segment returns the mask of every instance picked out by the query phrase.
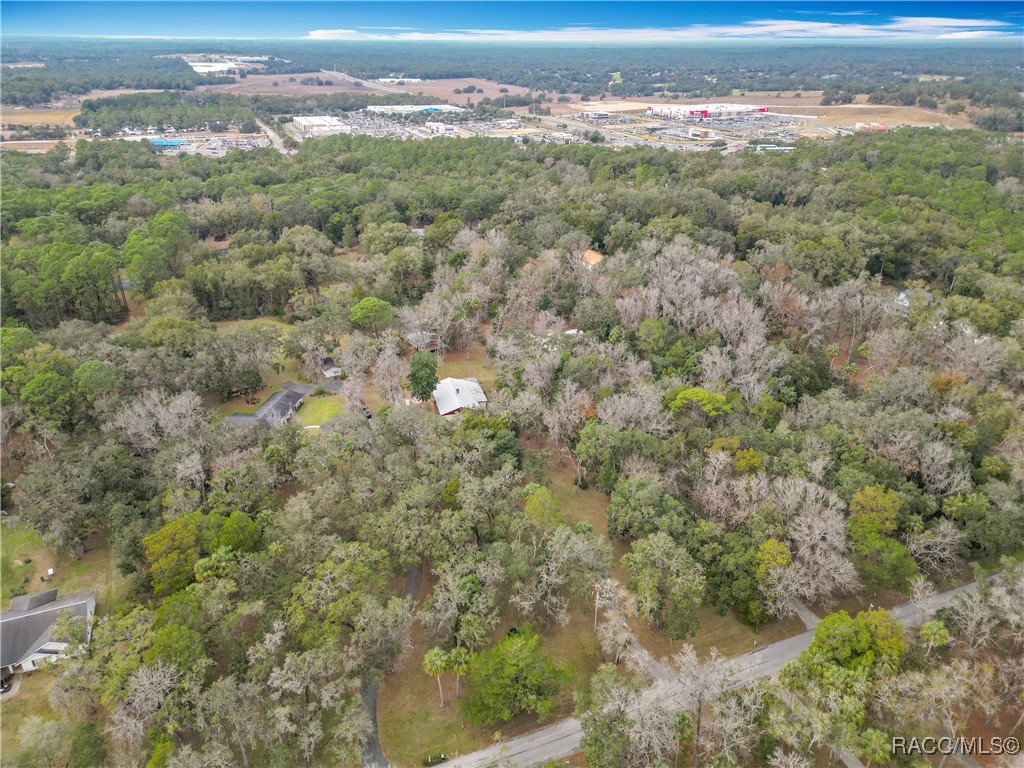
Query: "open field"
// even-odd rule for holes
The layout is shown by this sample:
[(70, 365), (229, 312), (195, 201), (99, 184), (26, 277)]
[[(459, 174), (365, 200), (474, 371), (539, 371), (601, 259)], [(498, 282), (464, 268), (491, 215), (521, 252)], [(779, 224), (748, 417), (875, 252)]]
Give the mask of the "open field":
[(850, 126), (858, 122), (881, 122), (891, 126), (904, 125), (939, 125), (953, 129), (977, 129), (970, 121), (962, 116), (954, 116), (931, 110), (914, 107), (860, 104), (849, 105), (817, 106), (812, 105), (787, 108), (788, 114), (810, 115), (817, 116), (817, 123), (831, 127), (842, 126)]
[[(196, 91), (205, 91), (244, 95), (322, 95), (342, 93), (374, 93), (373, 90), (317, 72), (276, 75), (266, 74), (251, 74), (243, 79), (237, 79), (234, 83), (219, 85), (204, 85), (197, 87)], [(332, 80), (333, 84), (328, 86), (308, 85), (301, 84), (301, 80), (309, 77), (318, 77)], [(294, 82), (289, 82), (289, 78), (294, 78)], [(274, 86), (275, 81), (278, 85)]]
[[(494, 81), (478, 78), (455, 78), (428, 81), (420, 83), (411, 83), (404, 86), (393, 86), (413, 93), (448, 101), (454, 104), (464, 104), (468, 99), (475, 103), (482, 98), (487, 97), (500, 100), (501, 94), (498, 89), (506, 88), (509, 95), (525, 94), (529, 90), (519, 86), (504, 84), (500, 84)], [(483, 93), (479, 91), (469, 94), (454, 94), (455, 89), (463, 90), (466, 86), (474, 86), (478, 89), (482, 89)]]
[(22, 108), (5, 106), (0, 113), (0, 124), (4, 128), (10, 125), (26, 125), (30, 126), (47, 125), (72, 125), (72, 119), (79, 111), (78, 109), (38, 108)]

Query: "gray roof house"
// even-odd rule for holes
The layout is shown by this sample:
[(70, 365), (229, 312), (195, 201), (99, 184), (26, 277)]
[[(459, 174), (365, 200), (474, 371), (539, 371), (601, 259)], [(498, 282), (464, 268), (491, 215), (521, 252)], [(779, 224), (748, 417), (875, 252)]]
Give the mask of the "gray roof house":
[(12, 598), (10, 610), (0, 612), (0, 671), (4, 676), (16, 672), (28, 672), (33, 670), (41, 663), (61, 656), (68, 643), (51, 635), (60, 615), (67, 614), (90, 621), (96, 611), (96, 591), (92, 590), (58, 599), (58, 588), (53, 588), (45, 591)]
[(299, 407), (314, 387), (286, 383), (285, 388), (270, 395), (267, 399), (253, 414), (231, 414), (225, 420), (238, 425), (256, 425), (269, 429), (279, 426), (287, 421)]
[(446, 378), (438, 382), (433, 393), (433, 397), (439, 413), (443, 416), (460, 411), (465, 408), (479, 408), (487, 404), (487, 397), (476, 378), (470, 377), (464, 379)]

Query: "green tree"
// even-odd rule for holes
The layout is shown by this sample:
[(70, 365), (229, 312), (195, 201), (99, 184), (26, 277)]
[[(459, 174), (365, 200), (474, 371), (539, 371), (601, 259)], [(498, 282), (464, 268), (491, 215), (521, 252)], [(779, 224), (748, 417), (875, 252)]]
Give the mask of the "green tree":
[(232, 512), (221, 528), (216, 538), (216, 546), (225, 546), (231, 549), (242, 552), (256, 552), (259, 548), (262, 536), (260, 525), (248, 515), (237, 510)]
[(349, 320), (357, 328), (375, 333), (379, 332), (392, 321), (392, 306), (388, 302), (372, 296), (364, 298), (352, 308), (349, 314)]
[(163, 627), (156, 632), (151, 646), (144, 655), (144, 662), (151, 665), (160, 662), (167, 664), (177, 664), (180, 669), (184, 671), (195, 669), (205, 658), (203, 636), (198, 632), (182, 624), (172, 623)]
[(552, 492), (545, 486), (538, 486), (528, 498), (525, 505), (525, 518), (539, 528), (546, 529), (552, 529), (559, 523), (561, 518), (560, 507)]
[(457, 646), (448, 653), (447, 660), (447, 669), (455, 676), (456, 684), (456, 697), (458, 698), (460, 694), (460, 683), (461, 677), (467, 673), (472, 656), (469, 650), (461, 646)]
[(448, 658), (444, 651), (440, 648), (435, 647), (428, 650), (424, 656), (422, 664), (424, 670), (427, 674), (436, 678), (438, 686), (441, 708), (445, 707), (442, 682), (442, 676), (448, 669)]
[(150, 576), (155, 594), (159, 597), (169, 595), (187, 586), (194, 580), (194, 570), (200, 555), (200, 542), (197, 516), (193, 514), (178, 518), (168, 523), (159, 530), (143, 538), (142, 542), (144, 551), (150, 566)]
[(536, 713), (542, 721), (550, 712), (564, 675), (555, 664), (551, 656), (543, 651), (539, 637), (530, 631), (519, 631), (504, 638), (491, 648), (475, 656), (470, 663), (467, 681), (467, 693), (462, 702), (462, 707), (468, 718), (476, 723), (506, 721), (523, 712)]
[(919, 630), (920, 637), (927, 645), (924, 655), (929, 656), (934, 647), (942, 647), (949, 643), (951, 635), (944, 623), (938, 620), (934, 619), (922, 624)]
[(703, 569), (682, 546), (676, 544), (667, 533), (659, 532), (634, 542), (631, 552), (622, 557), (622, 564), (630, 576), (628, 586), (636, 593), (638, 614), (658, 627), (667, 627), (670, 638), (677, 640), (695, 632), (699, 626), (696, 614), (705, 586)]
[(412, 358), (410, 367), (409, 380), (410, 389), (413, 397), (422, 402), (426, 402), (432, 395), (437, 385), (437, 373), (438, 363), (436, 355), (431, 352), (423, 350), (415, 353)]

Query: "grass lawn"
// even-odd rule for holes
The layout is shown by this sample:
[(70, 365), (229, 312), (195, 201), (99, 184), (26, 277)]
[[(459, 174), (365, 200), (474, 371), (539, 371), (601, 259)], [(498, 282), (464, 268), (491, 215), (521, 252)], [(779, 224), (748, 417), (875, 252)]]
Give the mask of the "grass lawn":
[(280, 372), (272, 371), (264, 376), (264, 387), (257, 391), (254, 396), (255, 403), (248, 403), (245, 398), (240, 396), (226, 401), (221, 401), (215, 392), (207, 394), (204, 404), (208, 407), (217, 410), (215, 420), (237, 413), (253, 413), (274, 392), (281, 388), (282, 384), (287, 381), (298, 381), (300, 376), (299, 361), (294, 359), (282, 359), (283, 368)]
[(22, 724), (30, 717), (37, 716), (47, 720), (57, 719), (57, 715), (50, 708), (48, 698), (49, 691), (54, 681), (54, 677), (43, 669), (21, 677), (20, 690), (14, 697), (0, 704), (0, 760), (3, 764), (14, 763), (13, 757), (18, 751), (17, 733)]
[[(59, 555), (47, 549), (38, 533), (25, 528), (18, 528), (4, 523), (0, 528), (2, 556), (3, 597), (5, 601), (10, 598), (12, 590), (21, 589), (27, 592), (39, 591), (44, 588), (58, 587), (65, 594), (90, 589), (97, 589), (97, 611), (102, 614), (110, 612), (125, 599), (129, 581), (116, 570), (114, 556), (101, 535), (94, 536), (86, 542), (87, 550), (83, 556), (76, 559)], [(52, 582), (44, 583), (38, 579), (52, 567), (55, 572)]]
[(439, 380), (450, 377), (458, 378), (475, 377), (489, 396), (494, 393), (496, 377), (492, 362), (482, 344), (474, 343), (465, 350), (452, 351), (446, 354), (444, 361), (440, 361), (437, 375)]
[(321, 426), (342, 413), (343, 404), (339, 395), (327, 395), (307, 398), (296, 414), (298, 422), (304, 426)]

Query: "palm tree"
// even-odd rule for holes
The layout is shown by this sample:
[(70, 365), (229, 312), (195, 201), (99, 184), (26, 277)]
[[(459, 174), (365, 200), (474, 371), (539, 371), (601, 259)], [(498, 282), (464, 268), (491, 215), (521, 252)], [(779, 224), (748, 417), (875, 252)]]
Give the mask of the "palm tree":
[(468, 671), (471, 655), (467, 648), (459, 646), (451, 650), (447, 656), (447, 668), (455, 675), (456, 683), (456, 697), (458, 698), (460, 694), (460, 678)]
[(444, 701), (441, 677), (448, 669), (448, 656), (439, 648), (435, 647), (427, 651), (423, 660), (423, 668), (426, 673), (437, 678), (441, 705), (443, 709), (445, 705)]

